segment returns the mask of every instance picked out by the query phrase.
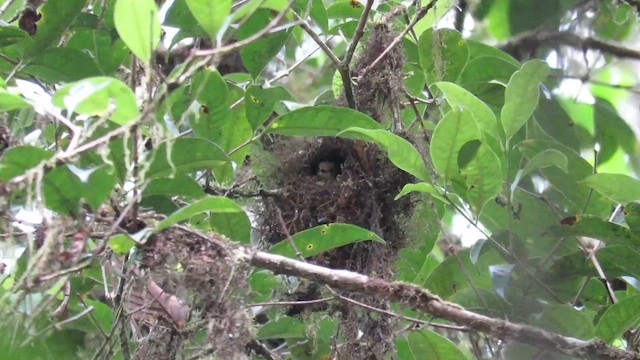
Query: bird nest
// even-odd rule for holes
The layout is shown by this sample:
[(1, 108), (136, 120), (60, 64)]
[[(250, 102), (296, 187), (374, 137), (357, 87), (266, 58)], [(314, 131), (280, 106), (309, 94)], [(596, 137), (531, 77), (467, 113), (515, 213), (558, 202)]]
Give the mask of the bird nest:
[[(361, 271), (367, 268), (359, 257), (353, 254), (354, 249), (361, 251), (375, 247), (387, 255), (390, 249), (394, 252), (405, 243), (404, 233), (395, 210), (399, 205), (404, 213), (411, 210), (409, 200), (393, 201), (402, 185), (410, 180), (410, 176), (391, 164), (377, 146), (347, 139), (331, 138), (302, 139), (278, 137), (265, 148), (273, 156), (266, 181), (278, 189), (265, 203), (265, 208), (260, 217), (260, 225), (265, 241), (272, 244), (303, 230), (327, 223), (348, 223), (372, 230), (387, 241), (387, 245), (380, 246), (369, 242), (344, 247), (314, 259), (326, 266)], [(376, 269), (375, 273), (386, 272), (386, 269)]]

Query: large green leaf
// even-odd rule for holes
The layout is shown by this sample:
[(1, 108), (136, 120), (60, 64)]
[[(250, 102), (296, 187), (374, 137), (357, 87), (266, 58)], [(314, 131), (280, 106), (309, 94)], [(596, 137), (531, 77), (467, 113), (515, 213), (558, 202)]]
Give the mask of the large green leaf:
[(134, 93), (129, 87), (118, 79), (107, 77), (95, 77), (81, 80), (77, 82), (68, 84), (59, 89), (53, 96), (53, 103), (60, 108), (87, 115), (105, 117), (120, 125), (126, 124), (139, 118), (140, 114)]
[(200, 25), (207, 33), (211, 39), (215, 39), (217, 34), (223, 23), (226, 17), (230, 15), (231, 11), (232, 0), (218, 0), (214, 1), (206, 0), (186, 0), (186, 4), (194, 17)]
[(501, 168), (500, 160), (496, 154), (485, 144), (481, 144), (478, 149), (476, 154), (464, 168), (460, 169), (466, 188), (466, 198), (469, 203), (474, 209), (479, 215), (487, 202), (494, 199), (499, 193), (501, 189), (503, 181), (503, 172)]
[(420, 180), (425, 181), (429, 179), (429, 173), (420, 154), (413, 145), (406, 140), (385, 130), (377, 129), (349, 128), (344, 131), (339, 133), (337, 136), (373, 142), (377, 143), (382, 149), (386, 151), (391, 162), (399, 168), (413, 175)]
[(82, 179), (84, 184), (84, 199), (91, 207), (95, 211), (99, 209), (100, 205), (104, 203), (109, 197), (113, 191), (115, 186), (116, 186), (117, 180), (114, 169), (108, 166), (102, 166), (96, 169), (92, 169), (90, 174), (86, 179)]
[(493, 289), (493, 284), (487, 268), (492, 265), (502, 264), (505, 262), (498, 253), (488, 247), (484, 247), (483, 251), (478, 258), (477, 263), (473, 264), (470, 256), (471, 250), (467, 248), (456, 253), (456, 256), (449, 256), (432, 271), (423, 286), (444, 299), (448, 298), (457, 292), (469, 287), (471, 281), (477, 289)]
[[(335, 248), (360, 241), (371, 240), (383, 243), (385, 241), (373, 232), (351, 224), (334, 223), (319, 226), (296, 233), (292, 237), (293, 242), (299, 251), (302, 257), (310, 257)], [(285, 239), (272, 247), (269, 252), (293, 258), (298, 258), (296, 250), (289, 239)]]
[(186, 0), (174, 0), (173, 2), (167, 11), (165, 16), (163, 25), (180, 29), (182, 32), (194, 35), (202, 36), (207, 35), (206, 31), (200, 26), (197, 19), (193, 15), (187, 4)]
[(367, 115), (349, 108), (321, 105), (322, 106), (306, 107), (295, 110), (280, 117), (273, 121), (266, 131), (283, 135), (297, 136), (334, 136), (350, 127), (355, 127), (367, 129), (383, 129), (380, 124)]
[(632, 233), (626, 228), (620, 225), (608, 221), (598, 217), (584, 215), (580, 216), (576, 216), (564, 218), (561, 225), (554, 225), (545, 230), (543, 234), (549, 236), (556, 238), (561, 238), (571, 236), (584, 236), (600, 240), (609, 245), (626, 245), (635, 248), (640, 248), (640, 238)]
[(549, 66), (544, 62), (540, 60), (533, 60), (523, 64), (521, 69), (515, 72), (512, 76), (507, 86), (505, 94), (505, 103), (501, 111), (501, 122), (507, 139), (510, 139), (527, 121), (531, 116), (537, 105), (540, 93), (540, 83), (545, 80), (549, 72)]
[(540, 326), (540, 327), (566, 336), (570, 336), (581, 339), (588, 340), (592, 339), (595, 334), (595, 330), (592, 321), (591, 316), (582, 311), (578, 311), (572, 306), (568, 304), (546, 304), (542, 313), (531, 316), (533, 324)]
[(259, 127), (268, 119), (272, 116), (276, 103), (282, 100), (291, 100), (291, 96), (286, 89), (280, 87), (264, 88), (252, 85), (247, 88), (245, 96), (245, 100), (246, 116), (253, 129), (257, 129)]
[(583, 180), (582, 182), (600, 193), (618, 203), (625, 203), (640, 200), (640, 180), (635, 179), (627, 175), (621, 174), (598, 173), (590, 176)]
[(83, 196), (83, 191), (84, 185), (80, 179), (66, 166), (54, 168), (44, 176), (43, 187), (44, 200), (46, 207), (60, 214), (69, 215), (75, 215), (79, 209), (80, 203)]
[(419, 330), (411, 331), (405, 340), (402, 336), (396, 340), (398, 359), (407, 360), (419, 360), (423, 359), (446, 360), (467, 360), (467, 358), (461, 350), (452, 341), (441, 335), (427, 328), (424, 328)]
[(204, 196), (204, 191), (194, 179), (184, 174), (180, 174), (170, 178), (160, 178), (151, 180), (144, 190), (143, 196), (155, 196), (159, 195), (170, 196), (186, 196), (194, 198), (198, 198)]
[(0, 48), (8, 46), (17, 43), (24, 38), (28, 36), (27, 32), (23, 31), (23, 30), (16, 26), (0, 26)]
[(467, 107), (473, 114), (475, 119), (481, 130), (487, 133), (497, 139), (501, 138), (497, 119), (495, 115), (487, 105), (471, 93), (458, 85), (448, 82), (438, 82), (433, 85), (438, 87), (443, 93), (447, 101), (452, 108), (461, 107)]
[(469, 61), (460, 76), (459, 83), (462, 86), (488, 105), (494, 111), (498, 112), (504, 103), (505, 86), (512, 75), (520, 67), (500, 57), (490, 56), (480, 56)]
[(463, 145), (473, 140), (477, 140), (481, 138), (481, 134), (472, 112), (468, 108), (462, 107), (458, 107), (452, 109), (437, 125), (433, 135), (430, 147), (430, 153), (436, 170), (448, 181), (458, 174), (458, 155)]
[(0, 111), (6, 112), (15, 110), (29, 107), (29, 103), (21, 96), (8, 92), (5, 88), (0, 88)]
[(42, 20), (38, 22), (38, 27), (36, 35), (32, 38), (25, 38), (24, 58), (29, 58), (38, 55), (47, 48), (58, 46), (59, 41), (67, 29), (86, 4), (88, 0), (47, 0), (40, 10), (42, 16)]
[(596, 330), (598, 337), (610, 343), (618, 338), (640, 320), (640, 313), (637, 308), (640, 308), (640, 295), (636, 295), (631, 297), (624, 299), (617, 303), (610, 306), (604, 313), (596, 325)]
[(72, 48), (91, 55), (102, 75), (112, 75), (123, 62), (125, 59), (129, 58), (129, 50), (121, 39), (112, 40), (112, 36), (109, 32), (105, 30), (88, 29), (76, 31), (74, 35), (70, 38), (66, 44), (66, 48)]
[[(270, 62), (285, 44), (289, 38), (291, 32), (288, 30), (267, 35), (241, 48), (240, 53), (243, 64), (254, 78), (258, 76), (269, 62)], [(250, 17), (238, 31), (238, 38), (244, 39), (256, 33), (261, 30), (269, 24), (273, 16), (271, 11), (266, 9), (259, 9)]]
[(286, 316), (275, 320), (270, 321), (259, 328), (257, 334), (258, 339), (264, 340), (271, 339), (305, 338), (306, 333), (306, 325), (300, 319)]
[(448, 81), (455, 82), (460, 75), (469, 58), (469, 51), (466, 42), (458, 31), (446, 28), (439, 29), (434, 32), (433, 27), (423, 32), (419, 39), (418, 45), (420, 64), (426, 76), (427, 83), (433, 83), (439, 81)]
[(515, 192), (521, 180), (530, 174), (535, 170), (551, 166), (555, 166), (568, 173), (567, 164), (568, 166), (568, 160), (566, 156), (559, 151), (552, 149), (547, 149), (531, 158), (522, 169), (517, 172), (516, 176), (511, 185), (511, 193)]
[(155, 152), (153, 160), (147, 172), (146, 177), (151, 179), (188, 173), (200, 170), (207, 170), (217, 166), (226, 165), (230, 166), (230, 162), (225, 153), (219, 146), (205, 139), (199, 138), (180, 138), (173, 141), (168, 141), (160, 144)]
[(229, 117), (228, 90), (226, 83), (219, 72), (206, 69), (197, 73), (194, 77), (192, 83), (192, 93), (198, 102), (203, 106), (198, 115), (190, 119), (190, 123), (196, 136), (205, 138), (215, 142), (220, 138), (220, 134), (216, 134), (220, 131), (220, 127), (227, 122)]
[(27, 145), (28, 146), (20, 146), (9, 149), (0, 160), (0, 180), (7, 182), (13, 178), (24, 174), (28, 170), (38, 165), (42, 162), (48, 159), (53, 155), (51, 152), (41, 148)]
[(158, 9), (154, 0), (117, 0), (115, 5), (114, 14), (114, 19), (116, 30), (125, 43), (134, 54), (145, 64), (149, 64), (153, 53), (157, 47), (161, 36), (161, 26), (158, 15)]
[[(211, 196), (196, 201), (178, 210), (156, 225), (155, 229), (156, 233), (180, 222), (191, 218), (196, 215), (203, 213), (210, 213), (212, 217), (214, 216), (220, 221), (224, 223), (225, 220), (232, 222), (235, 226), (234, 227), (224, 226), (223, 232), (218, 229), (213, 229), (232, 239), (247, 244), (250, 240), (250, 222), (244, 210), (232, 200), (225, 197), (215, 196)], [(238, 214), (242, 220), (238, 222)]]
[(93, 58), (85, 52), (77, 49), (65, 47), (59, 47), (47, 50), (32, 59), (28, 65), (22, 70), (23, 72), (37, 77), (47, 82), (54, 83), (77, 81), (89, 77), (102, 75)]

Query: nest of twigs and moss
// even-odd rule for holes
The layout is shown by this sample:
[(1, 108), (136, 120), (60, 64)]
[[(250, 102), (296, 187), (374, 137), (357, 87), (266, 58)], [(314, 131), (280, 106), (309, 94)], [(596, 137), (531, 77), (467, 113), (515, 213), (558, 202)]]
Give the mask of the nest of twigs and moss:
[(203, 236), (194, 231), (177, 228), (170, 228), (152, 236), (142, 249), (141, 257), (135, 268), (128, 270), (135, 275), (129, 283), (130, 291), (124, 291), (122, 303), (131, 321), (136, 324), (140, 332), (139, 337), (145, 338), (135, 350), (135, 359), (174, 359), (177, 353), (182, 353), (187, 340), (194, 340), (204, 332), (207, 346), (198, 350), (200, 355), (229, 359), (237, 358), (246, 352), (246, 347), (253, 339), (251, 318), (244, 303), (249, 290), (246, 280), (249, 268), (243, 269), (230, 255), (226, 248), (209, 239), (211, 235)]

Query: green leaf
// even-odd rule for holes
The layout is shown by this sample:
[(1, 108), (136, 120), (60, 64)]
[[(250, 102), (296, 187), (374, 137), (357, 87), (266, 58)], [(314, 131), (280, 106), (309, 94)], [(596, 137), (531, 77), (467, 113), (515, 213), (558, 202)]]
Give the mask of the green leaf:
[(15, 110), (25, 108), (30, 106), (28, 102), (21, 96), (10, 93), (4, 89), (0, 89), (0, 111), (6, 112)]
[(163, 25), (180, 29), (183, 32), (198, 36), (202, 36), (206, 35), (205, 30), (201, 27), (196, 19), (187, 5), (186, 0), (175, 0), (173, 2), (167, 11)]
[(631, 297), (624, 299), (617, 303), (610, 306), (604, 313), (596, 325), (596, 330), (598, 337), (610, 343), (621, 336), (625, 331), (629, 329), (640, 320), (640, 313), (637, 308), (640, 308), (640, 295), (636, 295)]
[(115, 5), (114, 14), (114, 20), (116, 29), (121, 38), (133, 53), (145, 64), (149, 65), (153, 53), (157, 47), (161, 36), (161, 26), (158, 15), (158, 9), (154, 0), (117, 0)]
[(343, 0), (339, 1), (336, 1), (331, 5), (327, 8), (328, 19), (347, 19), (351, 18), (355, 19), (359, 19), (364, 9), (364, 7), (359, 2), (355, 3), (349, 0)]
[(221, 28), (226, 17), (230, 15), (231, 11), (232, 0), (218, 0), (214, 1), (206, 0), (186, 0), (186, 4), (194, 17), (209, 36), (211, 39), (215, 39), (220, 28)]
[(121, 255), (125, 255), (129, 253), (132, 248), (136, 245), (136, 242), (129, 236), (125, 234), (118, 234), (111, 237), (108, 241), (109, 245), (113, 251), (117, 254)]
[(427, 328), (419, 330), (411, 331), (406, 340), (400, 337), (396, 341), (398, 355), (400, 359), (405, 360), (435, 359), (458, 360), (468, 360), (464, 354), (452, 341), (441, 335)]
[(334, 136), (350, 127), (355, 127), (367, 129), (382, 129), (381, 125), (366, 114), (347, 108), (322, 105), (321, 106), (307, 107), (301, 108), (288, 113), (278, 118), (270, 124), (267, 130), (268, 132), (292, 136)]
[(225, 228), (222, 234), (227, 236), (234, 240), (244, 243), (248, 243), (250, 239), (250, 222), (243, 209), (232, 200), (225, 197), (211, 196), (193, 202), (186, 206), (181, 208), (156, 225), (154, 230), (157, 232), (163, 230), (180, 222), (191, 218), (196, 215), (203, 213), (209, 213), (218, 217), (220, 221), (239, 215), (244, 220), (240, 221), (234, 220), (235, 228)]
[(143, 195), (144, 197), (151, 196), (161, 195), (168, 196), (185, 196), (194, 198), (198, 198), (204, 196), (204, 192), (198, 183), (192, 178), (183, 174), (179, 174), (171, 178), (160, 178), (151, 180), (144, 190)]
[(44, 177), (43, 186), (44, 200), (46, 207), (60, 214), (69, 215), (75, 215), (78, 211), (83, 192), (77, 189), (83, 189), (84, 185), (78, 177), (67, 167), (62, 167), (57, 167), (48, 172)]
[(340, 132), (337, 136), (373, 142), (377, 143), (384, 151), (386, 151), (391, 162), (399, 168), (411, 174), (420, 180), (426, 181), (429, 177), (429, 173), (420, 153), (416, 150), (414, 146), (406, 140), (385, 130), (379, 129), (365, 129), (353, 127)]
[(434, 32), (433, 27), (423, 32), (419, 39), (418, 45), (420, 64), (425, 74), (426, 78), (428, 84), (440, 81), (448, 81), (455, 82), (459, 77), (469, 58), (469, 51), (466, 42), (458, 31), (446, 28), (439, 29)]
[(640, 234), (640, 204), (635, 202), (624, 205), (624, 215), (625, 221), (629, 227), (632, 233), (636, 234)]
[(499, 111), (504, 103), (505, 83), (506, 85), (512, 75), (519, 67), (502, 58), (493, 56), (480, 56), (469, 61), (465, 67), (459, 79), (459, 84), (477, 97), (491, 107), (493, 111)]
[(635, 179), (627, 175), (621, 174), (616, 174), (598, 173), (590, 176), (583, 180), (582, 182), (617, 203), (625, 203), (640, 200), (640, 180)]
[[(292, 239), (300, 253), (301, 257), (310, 257), (335, 248), (360, 241), (371, 240), (383, 243), (385, 241), (373, 232), (363, 228), (354, 225), (338, 223), (319, 226), (299, 232), (293, 235)], [(290, 239), (286, 239), (273, 246), (270, 250), (271, 253), (277, 254), (293, 258), (297, 258), (296, 250), (292, 245)]]
[(251, 224), (248, 217), (244, 211), (239, 211), (235, 212), (214, 212), (210, 214), (209, 223), (212, 229), (216, 232), (243, 244), (249, 244), (251, 239)]
[(22, 175), (42, 162), (49, 159), (53, 155), (51, 152), (41, 148), (27, 145), (12, 148), (6, 151), (0, 162), (0, 180), (7, 182), (13, 178)]
[(109, 75), (113, 74), (124, 60), (129, 58), (130, 54), (129, 50), (121, 39), (112, 40), (112, 36), (108, 31), (91, 29), (92, 30), (79, 30), (67, 41), (66, 48), (78, 50), (89, 54), (96, 64), (102, 75)]
[(466, 195), (467, 200), (474, 209), (476, 214), (480, 214), (486, 203), (496, 197), (499, 193), (501, 189), (503, 180), (502, 175), (503, 174), (500, 161), (497, 155), (485, 144), (481, 144), (477, 151), (477, 153), (465, 168), (461, 169), (461, 173), (463, 177), (467, 190)]
[(54, 95), (52, 100), (54, 104), (60, 108), (69, 110), (86, 115), (105, 117), (120, 125), (126, 124), (139, 118), (140, 114), (134, 93), (126, 84), (114, 78), (104, 77), (94, 77), (85, 79), (77, 82), (68, 84), (59, 89)]
[(258, 329), (257, 338), (261, 340), (272, 339), (304, 338), (306, 334), (306, 325), (299, 319), (285, 316), (276, 320), (273, 320), (267, 323)]
[(434, 166), (439, 173), (448, 181), (458, 174), (458, 155), (463, 145), (470, 141), (481, 139), (480, 131), (472, 113), (468, 108), (462, 107), (456, 107), (451, 110), (437, 125), (434, 132), (430, 146), (430, 152)]
[(505, 103), (501, 111), (501, 122), (507, 139), (510, 139), (528, 120), (537, 106), (540, 93), (540, 83), (545, 80), (549, 72), (549, 68), (547, 64), (540, 60), (533, 60), (523, 64), (521, 69), (517, 71), (512, 75), (505, 92)]
[(190, 123), (196, 136), (205, 138), (215, 142), (220, 136), (215, 134), (220, 131), (221, 125), (227, 122), (229, 116), (228, 91), (227, 84), (218, 72), (205, 69), (194, 76), (192, 83), (192, 92), (197, 100), (203, 107), (197, 116), (190, 120)]
[(505, 263), (496, 251), (485, 246), (482, 252), (478, 258), (476, 264), (472, 264), (470, 256), (471, 249), (466, 249), (458, 251), (456, 256), (446, 257), (444, 261), (437, 266), (430, 274), (423, 286), (444, 299), (447, 299), (457, 292), (469, 287), (471, 281), (477, 289), (492, 289), (493, 285), (491, 278), (487, 270), (489, 266)]
[[(278, 53), (288, 40), (291, 32), (292, 31), (288, 30), (267, 35), (241, 48), (240, 53), (243, 63), (251, 75), (255, 78), (260, 74), (265, 67)], [(259, 9), (250, 17), (238, 31), (238, 36), (240, 40), (245, 39), (261, 30), (269, 24), (273, 16), (271, 11), (266, 9)]]
[(0, 26), (0, 48), (8, 46), (17, 43), (24, 38), (29, 35), (24, 31), (18, 27), (14, 26)]
[(25, 44), (24, 57), (29, 58), (38, 55), (47, 48), (58, 46), (58, 42), (62, 37), (67, 29), (86, 4), (88, 0), (47, 0), (40, 10), (43, 18), (38, 23), (38, 29), (36, 35), (32, 38), (25, 38)]
[(472, 93), (457, 85), (449, 82), (438, 82), (433, 85), (438, 87), (443, 93), (447, 101), (452, 108), (465, 107), (469, 109), (473, 114), (481, 130), (488, 133), (496, 139), (500, 139), (499, 128), (497, 119), (493, 112), (487, 105), (472, 94)]
[(47, 50), (32, 59), (32, 61), (21, 71), (34, 76), (46, 82), (55, 83), (77, 81), (89, 77), (101, 75), (101, 73), (92, 57), (84, 51), (72, 48), (60, 47)]
[(512, 195), (517, 188), (522, 179), (538, 169), (545, 168), (551, 166), (555, 166), (568, 173), (568, 160), (566, 156), (559, 151), (552, 149), (547, 149), (536, 155), (528, 161), (524, 168), (518, 171), (514, 180), (511, 186)]
[(245, 99), (246, 117), (254, 130), (261, 126), (268, 119), (272, 116), (276, 103), (282, 100), (292, 100), (291, 96), (286, 89), (279, 87), (275, 87), (264, 89), (261, 87), (251, 85), (246, 89)]
[(205, 139), (199, 138), (179, 138), (173, 141), (166, 141), (159, 145), (155, 152), (153, 160), (147, 172), (146, 177), (150, 179), (170, 176), (184, 174), (199, 170), (205, 170), (210, 169), (216, 166), (226, 165), (230, 165), (229, 160), (223, 150), (217, 145)]
[(115, 175), (115, 169), (108, 166), (101, 166), (101, 167), (92, 171), (84, 185), (84, 198), (94, 211), (97, 211), (102, 204), (107, 200), (113, 191), (117, 183), (117, 179)]
[(595, 334), (595, 330), (592, 321), (591, 316), (586, 312), (576, 310), (573, 306), (566, 304), (546, 304), (542, 313), (530, 316), (532, 323), (537, 325), (542, 328), (561, 334), (565, 336), (569, 336), (580, 339), (588, 340), (592, 339)]
[(563, 219), (561, 225), (554, 225), (545, 230), (543, 234), (556, 239), (572, 236), (588, 237), (600, 240), (604, 242), (608, 245), (624, 245), (632, 247), (640, 247), (640, 239), (631, 232), (627, 228), (598, 217), (585, 215), (575, 215)]
[(444, 189), (437, 189), (434, 185), (423, 182), (420, 183), (412, 184), (406, 184), (402, 189), (398, 195), (393, 200), (397, 200), (406, 195), (412, 192), (419, 192), (426, 193), (430, 195), (434, 198), (446, 204), (449, 202), (443, 197)]

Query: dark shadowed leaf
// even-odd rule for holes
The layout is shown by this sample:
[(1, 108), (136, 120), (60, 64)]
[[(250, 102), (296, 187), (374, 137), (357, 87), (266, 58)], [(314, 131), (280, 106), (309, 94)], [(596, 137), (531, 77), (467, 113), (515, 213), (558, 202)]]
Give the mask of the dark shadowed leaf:
[(147, 172), (147, 177), (152, 178), (169, 177), (173, 175), (185, 174), (200, 170), (205, 170), (224, 165), (230, 166), (230, 163), (224, 151), (217, 145), (205, 139), (199, 138), (179, 138), (174, 141), (165, 142), (159, 145), (155, 152), (153, 160)]

